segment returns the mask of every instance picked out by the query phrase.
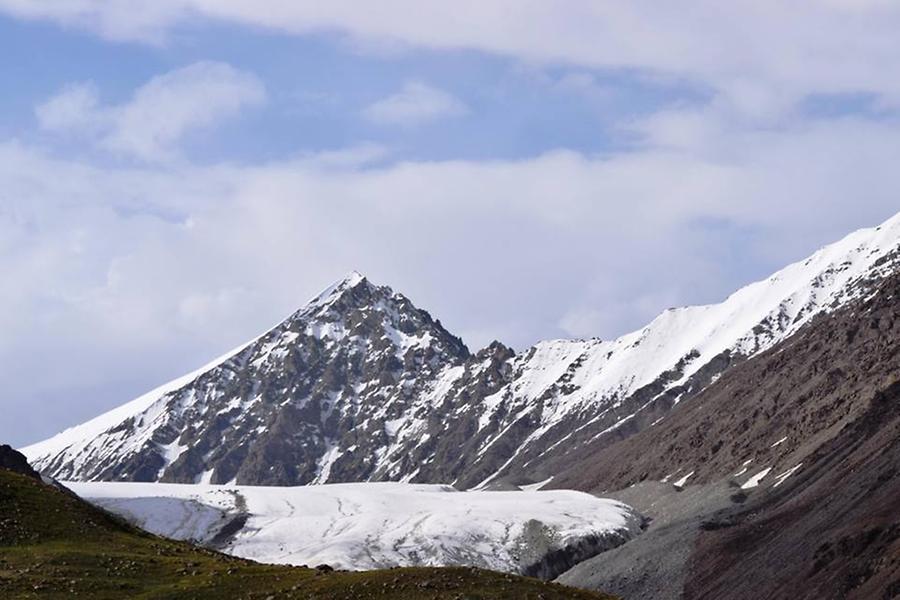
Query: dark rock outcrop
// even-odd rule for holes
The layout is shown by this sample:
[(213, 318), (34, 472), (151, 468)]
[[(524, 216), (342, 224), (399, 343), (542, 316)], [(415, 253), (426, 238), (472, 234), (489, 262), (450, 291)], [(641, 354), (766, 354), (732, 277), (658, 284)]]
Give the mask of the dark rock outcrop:
[(8, 445), (0, 445), (0, 468), (4, 469), (39, 480), (41, 479), (40, 474), (31, 467), (25, 456)]

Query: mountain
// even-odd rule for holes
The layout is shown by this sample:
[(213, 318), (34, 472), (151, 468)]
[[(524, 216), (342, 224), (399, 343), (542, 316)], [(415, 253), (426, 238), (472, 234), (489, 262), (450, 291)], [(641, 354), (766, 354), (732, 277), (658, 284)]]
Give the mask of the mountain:
[(306, 600), (314, 597), (341, 600), (409, 600), (425, 598), (448, 600), (463, 598), (486, 600), (541, 598), (556, 600), (611, 600), (610, 596), (516, 576), (467, 568), (414, 568), (348, 573), (321, 566), (317, 569), (264, 565), (148, 534), (86, 503), (75, 496), (31, 476), (25, 459), (7, 446), (0, 446), (0, 597), (11, 600), (90, 598), (94, 600), (116, 600), (135, 597), (164, 600), (266, 598)]
[(817, 317), (793, 336), (730, 369), (721, 378), (652, 427), (602, 448), (583, 448), (593, 458), (561, 473), (552, 484), (592, 491), (620, 499), (646, 514), (652, 522), (643, 534), (626, 545), (581, 563), (560, 578), (561, 582), (595, 589), (602, 588), (628, 599), (749, 598), (889, 600), (900, 596), (900, 517), (897, 512), (900, 479), (900, 270), (868, 283), (860, 297)]
[[(427, 313), (402, 296), (355, 273), (331, 287), (277, 327), (208, 366), (87, 423), (23, 450), (41, 471), (62, 479), (277, 485), (363, 481), (404, 481), (452, 484), (461, 488), (543, 483), (581, 465), (593, 465), (598, 451), (668, 420), (673, 408), (695, 397), (739, 365), (790, 339), (815, 319), (875, 293), (875, 285), (895, 270), (900, 240), (900, 214), (878, 228), (861, 230), (764, 280), (739, 290), (720, 304), (667, 310), (644, 328), (614, 340), (560, 340), (541, 342), (518, 355), (498, 341), (474, 354)], [(643, 474), (609, 480), (618, 483)]]
[(391, 479), (407, 475), (397, 464), (406, 449), (402, 441), (410, 432), (410, 419), (417, 419), (417, 424), (432, 416), (431, 405), (422, 402), (446, 368), (464, 364), (470, 355), (464, 344), (403, 296), (353, 273), (324, 292), (272, 330), (194, 373), (166, 385), (122, 407), (25, 451), (41, 470), (61, 479), (81, 479), (224, 483), (229, 481), (271, 485), (319, 483), (337, 480)]

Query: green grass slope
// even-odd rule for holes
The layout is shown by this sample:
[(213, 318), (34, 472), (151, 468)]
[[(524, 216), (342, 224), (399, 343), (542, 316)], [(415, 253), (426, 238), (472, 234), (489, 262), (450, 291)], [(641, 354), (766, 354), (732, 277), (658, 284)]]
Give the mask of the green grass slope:
[(416, 568), (363, 572), (340, 572), (259, 564), (182, 543), (160, 538), (135, 528), (69, 494), (24, 475), (0, 468), (0, 599), (34, 598), (149, 599), (323, 599), (336, 600), (369, 599), (464, 600), (489, 599), (600, 600), (612, 597), (536, 580), (469, 568)]

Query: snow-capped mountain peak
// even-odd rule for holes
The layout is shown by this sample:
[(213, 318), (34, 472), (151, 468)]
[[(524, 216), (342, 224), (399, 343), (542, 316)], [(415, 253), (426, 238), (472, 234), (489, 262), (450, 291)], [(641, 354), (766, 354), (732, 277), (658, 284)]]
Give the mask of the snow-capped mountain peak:
[(900, 239), (900, 214), (879, 227), (858, 231), (757, 283), (746, 286), (718, 304), (667, 310), (645, 327), (614, 340), (560, 340), (541, 342), (517, 356), (500, 343), (473, 355), (460, 340), (403, 296), (354, 272), (327, 289), (277, 327), (207, 367), (82, 426), (24, 450), (40, 468), (60, 478), (260, 484), (291, 484), (384, 480), (449, 483), (467, 487), (513, 481), (520, 484), (546, 480), (566, 464), (573, 450), (628, 435), (660, 420), (680, 402), (698, 393), (732, 366), (787, 339), (815, 318), (871, 293), (874, 283), (895, 269)]
[(305, 305), (301, 311), (309, 311), (329, 305), (343, 294), (361, 284), (371, 285), (363, 274), (355, 270), (353, 270), (344, 277), (326, 288), (314, 297)]
[[(202, 368), (87, 423), (26, 449), (45, 470), (79, 478), (193, 481), (226, 481), (241, 477), (240, 469), (261, 471), (251, 479), (270, 482), (321, 481), (329, 477), (330, 464), (325, 455), (338, 436), (355, 427), (366, 410), (372, 424), (396, 419), (421, 385), (446, 365), (463, 363), (470, 353), (463, 343), (402, 295), (373, 284), (355, 271), (328, 288), (278, 326)], [(272, 463), (273, 447), (283, 443), (282, 435), (303, 441), (288, 454), (279, 449), (280, 458)], [(382, 427), (388, 438), (395, 424)]]

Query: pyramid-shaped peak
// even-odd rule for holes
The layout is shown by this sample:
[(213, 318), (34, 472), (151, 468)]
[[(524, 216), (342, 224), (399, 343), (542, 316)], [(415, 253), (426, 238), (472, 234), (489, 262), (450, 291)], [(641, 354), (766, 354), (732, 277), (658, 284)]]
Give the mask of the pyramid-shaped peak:
[(448, 331), (425, 310), (418, 307), (409, 299), (388, 286), (375, 284), (358, 271), (353, 271), (327, 288), (302, 309), (292, 316), (289, 321), (303, 320), (309, 322), (325, 323), (328, 331), (333, 331), (338, 323), (343, 333), (363, 337), (383, 338), (404, 345), (404, 339), (426, 337), (436, 341), (437, 347), (446, 347), (453, 356), (468, 356), (468, 351), (461, 339)]
[(341, 279), (330, 285), (308, 302), (308, 307), (319, 306), (329, 304), (337, 298), (347, 291), (355, 288), (363, 283), (371, 285), (367, 278), (360, 272), (353, 270)]
[(366, 280), (365, 275), (355, 270), (351, 270), (339, 283), (347, 287), (354, 287), (360, 283)]
[(330, 287), (333, 290), (342, 290), (351, 289), (363, 283), (370, 283), (366, 276), (358, 271), (352, 270)]

